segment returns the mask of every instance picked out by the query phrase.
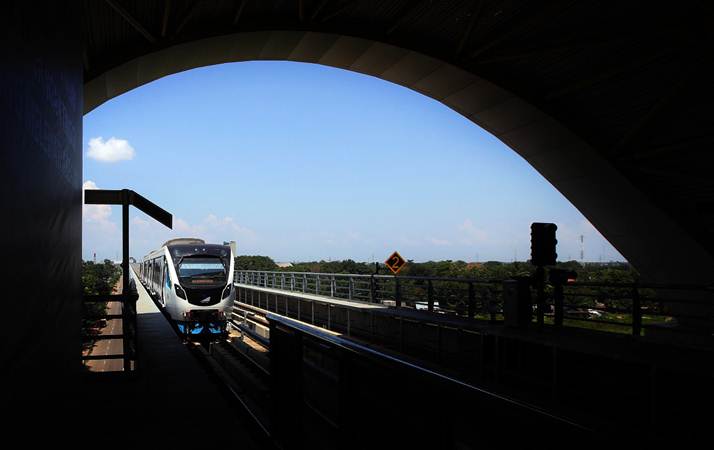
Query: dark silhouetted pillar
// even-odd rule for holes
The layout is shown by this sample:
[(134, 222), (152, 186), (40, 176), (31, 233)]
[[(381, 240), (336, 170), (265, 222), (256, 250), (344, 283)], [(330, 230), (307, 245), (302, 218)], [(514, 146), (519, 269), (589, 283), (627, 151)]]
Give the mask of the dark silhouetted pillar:
[(4, 385), (3, 390), (11, 392), (10, 397), (24, 398), (27, 388), (38, 394), (61, 391), (71, 386), (80, 369), (79, 350), (81, 287), (82, 112), (83, 76), (79, 2), (12, 1), (3, 5), (0, 17), (0, 175), (2, 182), (0, 232), (2, 236), (0, 283), (1, 324), (0, 363), (3, 377), (10, 377), (14, 382), (13, 386)]

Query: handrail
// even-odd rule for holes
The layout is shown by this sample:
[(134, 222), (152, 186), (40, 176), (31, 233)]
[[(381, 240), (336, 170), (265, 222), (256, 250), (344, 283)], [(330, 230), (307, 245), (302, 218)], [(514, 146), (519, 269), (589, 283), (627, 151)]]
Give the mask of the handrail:
[[(545, 300), (542, 304), (532, 303), (545, 326), (591, 328), (601, 331), (624, 333), (640, 336), (654, 329), (671, 329), (675, 327), (688, 333), (710, 335), (714, 328), (714, 287), (708, 285), (627, 282), (616, 283), (582, 281), (559, 284), (545, 283)], [(429, 276), (407, 276), (279, 271), (236, 270), (234, 278), (236, 283), (349, 300), (365, 301), (393, 307), (405, 307), (443, 314), (451, 314), (497, 323), (504, 319), (504, 280)], [(526, 277), (532, 291), (536, 284)]]
[(108, 295), (103, 297), (90, 295), (85, 296), (84, 302), (118, 301), (122, 302), (123, 347), (124, 372), (129, 372), (135, 369), (137, 349), (136, 322), (136, 301), (139, 295), (131, 291), (130, 285), (129, 228), (129, 206), (133, 205), (168, 228), (172, 228), (173, 218), (171, 214), (139, 194), (130, 189), (114, 190), (104, 190), (92, 189), (84, 191), (84, 204), (101, 204), (122, 205), (122, 293), (118, 295)]
[(444, 374), (403, 359), (375, 348), (363, 345), (351, 339), (346, 339), (337, 334), (329, 332), (321, 328), (269, 312), (265, 314), (267, 320), (295, 329), (314, 338), (327, 342), (358, 355), (389, 361), (395, 364), (430, 376), (434, 378), (466, 388), (487, 396), (510, 404), (537, 414), (548, 416), (549, 418), (580, 429), (584, 431), (588, 428), (559, 416), (555, 416), (536, 406), (473, 385)]
[[(332, 400), (346, 410), (358, 407), (365, 397), (356, 393), (370, 391), (374, 383), (391, 383), (388, 396), (377, 396), (366, 403), (371, 408), (384, 413), (399, 424), (412, 423), (415, 417), (424, 417), (436, 407), (441, 415), (450, 417), (444, 421), (451, 424), (450, 414), (459, 415), (465, 411), (473, 418), (479, 417), (477, 411), (494, 411), (494, 407), (500, 412), (482, 416), (488, 423), (475, 422), (488, 428), (503, 426), (502, 418), (507, 416), (515, 428), (528, 434), (545, 429), (557, 436), (589, 435), (595, 431), (590, 426), (532, 404), (456, 378), (413, 361), (297, 320), (268, 312), (265, 318), (270, 322), (271, 338), (271, 372), (277, 405), (274, 423), (285, 438), (300, 440), (298, 433), (311, 429), (313, 422), (303, 422), (300, 429), (293, 417), (282, 412), (286, 406), (296, 408), (295, 402), (304, 402), (309, 408), (313, 399), (329, 395)], [(371, 427), (355, 426), (355, 421), (341, 418), (351, 416), (327, 408), (328, 414), (318, 414), (317, 419), (329, 425), (331, 430), (343, 439), (354, 438), (354, 431), (358, 428), (364, 433), (373, 433), (383, 439), (387, 436)], [(307, 374), (314, 376), (315, 371), (330, 380), (329, 384), (314, 383), (307, 394), (300, 380)], [(424, 438), (432, 433), (440, 435), (438, 441), (448, 443), (453, 439), (449, 429), (422, 427)], [(360, 376), (367, 367), (379, 367), (380, 380), (376, 381), (374, 376)], [(399, 398), (420, 398), (406, 410), (401, 409)], [(313, 369), (304, 352), (309, 348), (309, 361), (321, 361), (319, 369)], [(374, 441), (371, 435), (366, 441)], [(471, 410), (463, 409), (468, 404)], [(398, 409), (400, 414), (392, 416)]]
[(93, 335), (83, 336), (83, 341), (115, 340), (122, 339), (122, 354), (98, 355), (81, 355), (81, 361), (110, 360), (123, 359), (123, 372), (130, 372), (136, 370), (137, 348), (136, 305), (138, 298), (138, 294), (134, 292), (129, 293), (104, 295), (84, 295), (83, 300), (84, 303), (101, 303), (118, 302), (122, 303), (122, 314), (107, 314), (106, 312), (90, 316), (84, 316), (95, 320), (106, 319), (122, 319), (122, 334), (98, 335)]
[(318, 272), (302, 272), (280, 271), (269, 271), (247, 270), (236, 270), (236, 272), (251, 273), (273, 273), (278, 274), (301, 275), (305, 274), (326, 277), (341, 277), (364, 278), (394, 279), (397, 278), (405, 280), (421, 280), (444, 281), (464, 282), (483, 283), (488, 283), (499, 282), (502, 280), (494, 279), (483, 279), (460, 277), (448, 277), (426, 276), (391, 275), (387, 274), (350, 274), (340, 273)]
[[(348, 273), (314, 272), (278, 271), (244, 270), (236, 269), (236, 273), (262, 273), (296, 275), (307, 275), (327, 277), (378, 278), (388, 279), (417, 280), (448, 281), (470, 283), (500, 283), (504, 279), (482, 279), (470, 277), (450, 277), (428, 276), (393, 275), (387, 274), (354, 274)], [(689, 290), (710, 290), (714, 291), (714, 284), (705, 284), (663, 283), (629, 282), (621, 282), (617, 283), (609, 282), (575, 281), (567, 283), (568, 286), (597, 287), (626, 288), (630, 288), (634, 287), (660, 289)]]

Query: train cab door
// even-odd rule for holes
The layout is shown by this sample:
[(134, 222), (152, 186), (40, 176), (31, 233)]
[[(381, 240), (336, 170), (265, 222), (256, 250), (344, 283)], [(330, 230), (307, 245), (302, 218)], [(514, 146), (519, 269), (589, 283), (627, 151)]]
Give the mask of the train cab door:
[(166, 303), (171, 290), (171, 283), (168, 271), (168, 267), (164, 259), (162, 270), (162, 282), (161, 293), (162, 305), (166, 308)]

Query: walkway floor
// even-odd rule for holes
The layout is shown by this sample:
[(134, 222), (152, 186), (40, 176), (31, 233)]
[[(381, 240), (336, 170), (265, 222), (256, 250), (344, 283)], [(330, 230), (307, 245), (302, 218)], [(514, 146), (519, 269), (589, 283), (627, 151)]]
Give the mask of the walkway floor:
[[(181, 341), (142, 285), (132, 270), (131, 277), (135, 279), (139, 297), (137, 305), (137, 323), (139, 339), (139, 364), (140, 370), (134, 379), (124, 379), (120, 376), (89, 378), (83, 391), (90, 396), (84, 400), (88, 402), (87, 413), (96, 415), (89, 420), (96, 426), (125, 431), (121, 438), (136, 437), (138, 443), (147, 436), (185, 443), (201, 443), (209, 445), (231, 441), (242, 448), (258, 448), (252, 436), (250, 423), (239, 408), (230, 401), (230, 395), (220, 385)], [(112, 442), (111, 431), (107, 437)]]

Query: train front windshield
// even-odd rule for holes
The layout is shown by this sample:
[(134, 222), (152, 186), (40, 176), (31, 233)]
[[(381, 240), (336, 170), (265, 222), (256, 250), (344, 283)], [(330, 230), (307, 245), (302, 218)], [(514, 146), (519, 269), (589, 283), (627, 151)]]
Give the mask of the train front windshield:
[(195, 286), (225, 284), (227, 281), (227, 272), (223, 262), (219, 257), (196, 257), (194, 258), (185, 258), (178, 264), (178, 276), (182, 284)]

